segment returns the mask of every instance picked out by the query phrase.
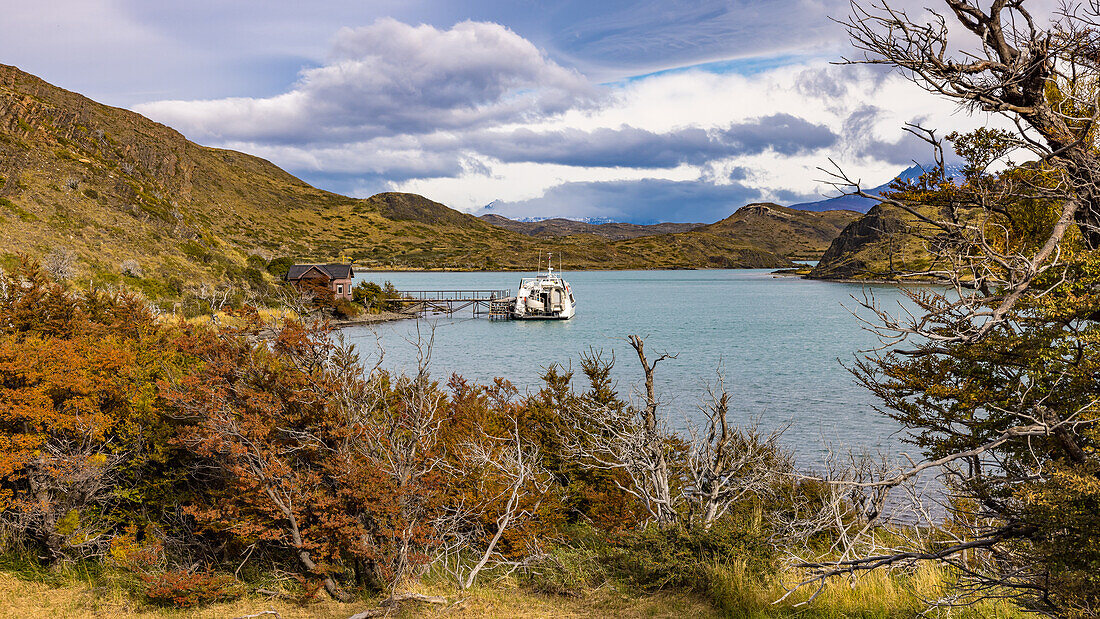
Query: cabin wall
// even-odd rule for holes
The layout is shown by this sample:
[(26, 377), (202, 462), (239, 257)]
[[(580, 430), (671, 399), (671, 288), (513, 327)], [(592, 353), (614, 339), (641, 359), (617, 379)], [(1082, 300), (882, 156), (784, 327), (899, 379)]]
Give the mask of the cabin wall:
[(330, 288), (334, 294), (334, 298), (341, 299), (352, 300), (352, 283), (351, 279), (342, 278), (340, 279), (334, 279), (331, 281)]

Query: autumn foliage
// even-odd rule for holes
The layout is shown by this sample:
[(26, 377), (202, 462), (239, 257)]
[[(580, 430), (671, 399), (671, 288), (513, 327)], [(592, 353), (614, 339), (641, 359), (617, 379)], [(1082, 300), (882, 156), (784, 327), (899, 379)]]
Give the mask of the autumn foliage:
[(143, 473), (163, 466), (170, 456), (155, 382), (173, 365), (173, 355), (167, 338), (144, 303), (127, 295), (110, 295), (100, 292), (70, 293), (28, 265), (12, 275), (0, 275), (0, 501), (2, 522), (28, 537), (50, 559), (105, 550), (114, 531), (146, 502), (158, 494), (163, 477), (150, 478)]
[[(53, 282), (30, 263), (11, 273), (0, 273), (0, 518), (5, 540), (32, 551), (43, 563), (98, 560), (136, 575), (148, 601), (180, 608), (225, 599), (242, 591), (234, 574), (290, 573), (306, 597), (322, 591), (344, 601), (365, 590), (390, 593), (434, 567), (461, 588), (471, 587), (486, 571), (523, 569), (567, 541), (575, 527), (589, 528), (610, 539), (644, 527), (650, 518), (624, 469), (590, 467), (575, 453), (585, 442), (574, 435), (585, 411), (600, 410), (628, 420), (634, 413), (612, 388), (609, 365), (593, 351), (580, 365), (589, 389), (574, 390), (572, 374), (554, 366), (545, 373), (543, 389), (524, 397), (504, 378), (482, 386), (453, 375), (444, 385), (431, 378), (425, 361), (410, 375), (365, 368), (354, 348), (344, 345), (325, 324), (288, 323), (273, 330), (248, 308), (237, 311), (236, 327), (200, 326), (158, 318), (142, 300), (122, 293), (72, 290)], [(671, 467), (675, 488), (686, 488), (687, 468)], [(683, 442), (657, 437), (683, 455)]]

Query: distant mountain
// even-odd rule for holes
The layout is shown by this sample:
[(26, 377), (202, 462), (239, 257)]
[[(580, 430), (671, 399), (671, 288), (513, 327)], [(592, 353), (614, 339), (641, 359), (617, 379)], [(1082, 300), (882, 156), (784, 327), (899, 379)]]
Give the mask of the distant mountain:
[(526, 223), (535, 223), (550, 220), (554, 220), (567, 221), (598, 225), (612, 223), (618, 223), (611, 219), (606, 217), (562, 217), (553, 215), (549, 216), (532, 216), (517, 218), (508, 218), (495, 212), (495, 209), (504, 201), (497, 199), (488, 203), (478, 211), (473, 212), (475, 215), (483, 218), (488, 217), (499, 217), (507, 220), (511, 222)]
[(617, 223), (613, 219), (605, 217), (576, 217), (572, 218), (566, 217), (542, 216), (536, 217), (526, 217), (515, 219), (514, 221), (525, 223), (537, 223), (552, 220), (576, 222), (577, 223), (597, 225), (612, 223)]
[(647, 225), (620, 223), (590, 224), (564, 219), (549, 219), (536, 222), (521, 222), (490, 214), (480, 216), (483, 220), (506, 229), (544, 238), (564, 238), (575, 239), (590, 235), (619, 240), (631, 239), (636, 242), (681, 242), (687, 239), (713, 239), (716, 246), (730, 242), (764, 249), (774, 254), (796, 259), (818, 257), (846, 225), (859, 218), (860, 214), (853, 211), (836, 211), (814, 212), (797, 210), (770, 203), (758, 203), (744, 206), (727, 218), (712, 224), (684, 223), (666, 223)]
[[(827, 199), (790, 205), (790, 208), (809, 211), (842, 210), (852, 210), (862, 213), (866, 213), (880, 201), (858, 196), (845, 195)], [(909, 180), (917, 180), (925, 169), (933, 169), (933, 164), (926, 164), (923, 168), (919, 165), (914, 165), (904, 170), (893, 179), (883, 184), (873, 188), (864, 190), (869, 194), (878, 195), (887, 190), (896, 179)], [(961, 177), (961, 167), (948, 164), (946, 169), (952, 177), (957, 179)]]
[(644, 225), (612, 222), (603, 218), (588, 218), (584, 220), (578, 220), (562, 218), (546, 218), (514, 220), (496, 214), (487, 214), (479, 217), (483, 220), (496, 226), (531, 236), (545, 238), (561, 237), (578, 234), (589, 234), (613, 240), (620, 240), (662, 234), (684, 232), (704, 226), (702, 223), (667, 223)]

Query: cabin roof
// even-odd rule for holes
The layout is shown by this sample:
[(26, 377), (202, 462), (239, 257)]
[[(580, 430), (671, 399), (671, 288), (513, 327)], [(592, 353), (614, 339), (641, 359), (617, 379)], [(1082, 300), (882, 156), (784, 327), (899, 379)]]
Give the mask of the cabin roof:
[(319, 275), (332, 279), (350, 279), (355, 275), (351, 264), (329, 263), (331, 264), (297, 264), (290, 266), (285, 278), (288, 281), (301, 279), (307, 276), (311, 271), (315, 271)]

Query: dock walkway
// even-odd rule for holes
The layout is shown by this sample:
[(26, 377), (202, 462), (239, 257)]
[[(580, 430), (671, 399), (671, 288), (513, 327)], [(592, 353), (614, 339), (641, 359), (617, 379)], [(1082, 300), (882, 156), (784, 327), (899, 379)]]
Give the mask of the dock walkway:
[(485, 314), (495, 317), (494, 312), (503, 304), (499, 302), (510, 299), (511, 290), (412, 290), (399, 292), (398, 297), (389, 301), (401, 305), (401, 312), (419, 315), (430, 314), (443, 314), (450, 316), (457, 312), (470, 308), (474, 316)]

